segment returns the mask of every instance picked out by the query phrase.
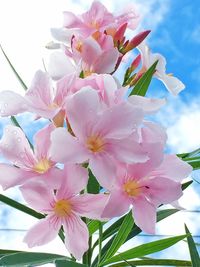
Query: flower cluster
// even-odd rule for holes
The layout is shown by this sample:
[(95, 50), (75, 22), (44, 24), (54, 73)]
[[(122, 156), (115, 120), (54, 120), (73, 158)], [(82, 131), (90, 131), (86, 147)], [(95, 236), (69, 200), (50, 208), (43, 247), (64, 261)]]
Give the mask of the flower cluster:
[[(178, 200), (182, 194), (181, 181), (190, 174), (191, 168), (188, 164), (182, 161), (175, 155), (168, 155), (164, 153), (167, 136), (165, 130), (158, 124), (146, 120), (146, 116), (154, 113), (165, 104), (165, 99), (154, 99), (136, 95), (128, 95), (128, 89), (136, 84), (154, 62), (158, 60), (154, 76), (163, 81), (169, 91), (177, 95), (185, 86), (176, 78), (165, 73), (165, 60), (160, 54), (152, 54), (143, 41), (151, 31), (144, 31), (137, 34), (130, 40), (126, 40), (125, 33), (127, 28), (135, 30), (139, 23), (139, 17), (133, 9), (116, 17), (109, 12), (100, 2), (94, 1), (90, 10), (78, 16), (70, 12), (64, 12), (64, 23), (62, 28), (52, 30), (53, 37), (58, 41), (47, 45), (57, 50), (52, 53), (47, 72), (37, 71), (31, 85), (23, 96), (10, 91), (0, 92), (0, 116), (6, 116), (15, 115), (26, 111), (34, 113), (37, 118), (46, 118), (49, 122), (47, 126), (36, 133), (34, 137), (34, 147), (32, 148), (24, 133), (19, 127), (8, 125), (4, 130), (3, 136), (0, 142), (0, 152), (10, 163), (0, 163), (0, 183), (3, 189), (19, 186), (25, 200), (34, 209), (46, 215), (41, 220), (29, 230), (24, 239), (29, 247), (45, 244), (55, 238), (62, 226), (65, 234), (65, 244), (69, 251), (75, 258), (80, 259), (88, 247), (88, 240), (89, 236), (87, 226), (82, 218), (106, 220), (125, 214), (131, 207), (135, 222), (141, 229), (148, 233), (155, 233), (156, 211), (158, 206)], [(136, 47), (140, 53), (133, 61), (127, 72), (128, 77), (122, 86), (113, 75), (119, 66), (124, 55)], [(97, 194), (87, 193), (88, 171), (95, 176), (101, 188)]]

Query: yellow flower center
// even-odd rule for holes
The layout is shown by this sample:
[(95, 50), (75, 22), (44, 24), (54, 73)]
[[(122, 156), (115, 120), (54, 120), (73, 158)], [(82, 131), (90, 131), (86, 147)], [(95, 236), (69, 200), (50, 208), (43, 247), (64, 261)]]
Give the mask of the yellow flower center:
[(34, 171), (39, 173), (42, 174), (46, 172), (50, 169), (51, 165), (51, 163), (48, 159), (44, 158), (45, 159), (41, 159), (40, 161), (36, 163), (33, 169)]
[(126, 182), (123, 186), (124, 191), (129, 195), (127, 196), (134, 197), (138, 196), (141, 192), (141, 188), (138, 182), (134, 181), (131, 180), (131, 181)]
[(59, 217), (65, 217), (71, 214), (72, 208), (72, 206), (69, 200), (61, 199), (63, 200), (60, 200), (55, 203), (54, 210), (55, 214)]
[(88, 70), (84, 70), (83, 73), (84, 78), (89, 76), (94, 73), (92, 72), (94, 71)]
[(102, 138), (98, 136), (90, 136), (87, 140), (86, 145), (87, 143), (87, 148), (93, 152), (95, 153), (96, 152), (102, 152), (104, 149), (105, 144)]
[(80, 41), (78, 41), (75, 48), (76, 48), (77, 51), (81, 53), (82, 51), (83, 43)]
[(99, 30), (100, 26), (100, 23), (94, 20), (92, 20), (90, 24), (91, 27), (97, 30)]

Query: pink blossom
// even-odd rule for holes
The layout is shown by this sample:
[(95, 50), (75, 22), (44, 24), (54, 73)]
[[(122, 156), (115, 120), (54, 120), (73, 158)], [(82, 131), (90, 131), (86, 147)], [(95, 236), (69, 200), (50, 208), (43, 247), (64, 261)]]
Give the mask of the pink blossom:
[(64, 22), (63, 26), (69, 29), (73, 29), (83, 36), (88, 36), (92, 34), (97, 31), (103, 32), (108, 29), (115, 29), (119, 27), (124, 23), (128, 23), (129, 27), (133, 29), (137, 27), (139, 20), (139, 16), (138, 16), (133, 8), (118, 16), (114, 16), (112, 13), (108, 12), (108, 11), (104, 5), (98, 1), (94, 1), (91, 6), (89, 10), (81, 15), (77, 16), (71, 12), (64, 12)]
[(57, 87), (56, 90), (54, 90), (51, 79), (47, 73), (41, 71), (37, 71), (30, 87), (26, 92), (24, 97), (16, 93), (9, 91), (4, 91), (0, 93), (0, 104), (1, 116), (5, 116), (14, 115), (27, 111), (35, 113), (39, 116), (49, 119), (53, 120), (57, 126), (62, 126), (65, 115), (65, 111), (63, 107), (66, 97), (69, 93), (69, 89), (72, 85), (76, 77), (75, 75), (68, 75), (63, 79), (56, 83)]
[(90, 87), (87, 86), (68, 98), (66, 102), (66, 108), (68, 116), (68, 120), (72, 130), (73, 134), (72, 136), (65, 128), (58, 128), (52, 133), (51, 137), (52, 143), (50, 151), (53, 159), (63, 163), (67, 162), (78, 163), (82, 163), (89, 160), (89, 165), (92, 171), (99, 181), (102, 186), (106, 186), (111, 183), (115, 175), (116, 165), (116, 161), (120, 161), (129, 163), (136, 162), (145, 162), (148, 158), (141, 148), (141, 146), (136, 140), (135, 136), (137, 135), (136, 131), (138, 126), (142, 121), (143, 117), (143, 113), (141, 109), (133, 107), (130, 103), (124, 102), (109, 108), (103, 109), (97, 92)]
[(54, 182), (56, 176), (57, 170), (54, 166), (55, 166), (55, 162), (51, 158), (49, 153), (50, 141), (50, 134), (55, 128), (52, 124), (47, 126), (35, 134), (34, 138), (35, 140), (35, 148), (33, 152), (29, 144), (23, 131), (18, 127), (10, 125), (6, 126), (2, 139), (0, 141), (0, 152), (6, 159), (10, 161), (13, 165), (5, 163), (0, 163), (0, 184), (4, 189), (24, 183), (30, 179), (41, 179), (45, 180), (49, 182)]
[(161, 54), (155, 53), (151, 53), (150, 49), (149, 48), (145, 43), (146, 42), (142, 42), (138, 47), (139, 50), (141, 54), (142, 62), (142, 69), (139, 73), (139, 75), (143, 73), (157, 60), (158, 60), (158, 62), (154, 76), (163, 82), (166, 87), (173, 95), (177, 95), (180, 92), (185, 88), (185, 86), (179, 79), (175, 77), (171, 74), (166, 74), (166, 60)]
[(100, 216), (107, 201), (107, 196), (104, 194), (85, 194), (79, 195), (79, 192), (87, 186), (88, 176), (87, 170), (85, 168), (75, 165), (65, 165), (64, 170), (60, 170), (56, 177), (59, 185), (56, 192), (54, 187), (48, 186), (41, 181), (32, 181), (27, 183), (20, 188), (24, 198), (29, 205), (38, 211), (46, 214), (47, 216), (32, 227), (25, 236), (24, 241), (31, 247), (43, 245), (53, 240), (57, 235), (61, 227), (63, 226), (65, 234), (65, 244), (70, 253), (77, 259), (80, 260), (85, 251), (87, 251), (89, 234), (86, 224), (82, 220), (80, 216), (100, 220)]
[(188, 176), (192, 170), (191, 166), (184, 162), (174, 155), (165, 155), (164, 159), (161, 164), (159, 157), (159, 154), (155, 151), (156, 145), (151, 146), (151, 150), (149, 146), (149, 153), (150, 159), (145, 163), (141, 163), (129, 165), (118, 165), (117, 174), (117, 178), (114, 184), (108, 188), (110, 192), (110, 197), (102, 216), (111, 218), (116, 216), (120, 216), (129, 210), (130, 206), (132, 206), (132, 210), (135, 223), (144, 231), (148, 233), (155, 233), (156, 213), (157, 207), (162, 204), (168, 204), (178, 199), (182, 196), (182, 190), (180, 181)]

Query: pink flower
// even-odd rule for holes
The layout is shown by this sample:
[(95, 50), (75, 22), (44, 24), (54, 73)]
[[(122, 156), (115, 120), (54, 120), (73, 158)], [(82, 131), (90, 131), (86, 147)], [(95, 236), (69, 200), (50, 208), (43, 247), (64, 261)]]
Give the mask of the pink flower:
[(79, 195), (79, 192), (87, 186), (88, 176), (87, 170), (82, 167), (75, 165), (65, 165), (64, 170), (60, 170), (56, 178), (59, 184), (55, 193), (54, 187), (48, 186), (41, 181), (33, 181), (27, 183), (20, 188), (24, 198), (28, 204), (36, 210), (47, 215), (44, 219), (41, 220), (29, 230), (24, 239), (29, 247), (39, 246), (47, 243), (53, 240), (57, 235), (61, 227), (63, 226), (65, 234), (65, 244), (70, 253), (77, 259), (80, 260), (85, 251), (87, 251), (89, 234), (86, 224), (82, 221), (81, 216), (93, 219), (101, 219), (100, 216), (107, 200), (107, 196), (104, 194), (85, 194)]
[(181, 184), (180, 181), (188, 176), (192, 170), (191, 166), (184, 162), (174, 155), (165, 155), (164, 160), (160, 164), (159, 154), (157, 151), (155, 143), (149, 150), (150, 159), (145, 163), (141, 163), (129, 165), (118, 166), (117, 175), (117, 179), (114, 185), (109, 187), (110, 193), (110, 197), (102, 216), (111, 218), (116, 216), (120, 216), (129, 210), (130, 206), (132, 206), (132, 210), (135, 223), (145, 232), (153, 234), (155, 232), (156, 214), (156, 210), (159, 205), (170, 203), (180, 198), (182, 194)]
[(73, 132), (73, 136), (63, 128), (58, 128), (52, 133), (51, 137), (52, 143), (50, 151), (53, 159), (60, 162), (82, 163), (89, 160), (89, 165), (92, 171), (99, 181), (102, 186), (106, 186), (111, 183), (115, 176), (116, 165), (116, 161), (120, 161), (129, 163), (136, 162), (145, 162), (148, 158), (142, 150), (140, 144), (135, 140), (136, 130), (138, 126), (142, 121), (143, 117), (143, 113), (141, 109), (133, 107), (130, 103), (124, 102), (107, 109), (103, 109), (97, 92), (90, 87), (87, 86), (68, 98), (66, 105), (69, 123)]
[(13, 126), (9, 125), (5, 128), (3, 136), (0, 142), (0, 151), (6, 159), (10, 161), (14, 165), (10, 165), (5, 163), (0, 163), (0, 184), (4, 189), (24, 183), (30, 179), (42, 179), (48, 181), (49, 183), (54, 182), (58, 170), (54, 167), (55, 163), (51, 158), (49, 154), (50, 140), (50, 136), (51, 132), (56, 128), (51, 124), (41, 130), (34, 136), (35, 141), (35, 145), (34, 154), (30, 146), (25, 135), (22, 130), (18, 127)]
[(132, 9), (119, 16), (115, 16), (109, 12), (108, 11), (103, 4), (98, 1), (94, 1), (91, 6), (89, 10), (81, 15), (77, 16), (71, 12), (64, 12), (64, 22), (63, 26), (69, 29), (73, 29), (83, 36), (88, 36), (92, 34), (97, 31), (103, 32), (107, 29), (117, 28), (123, 24), (128, 23), (130, 28), (134, 29), (137, 27), (139, 20), (138, 21), (138, 16), (135, 11), (135, 10)]
[(1, 116), (5, 116), (14, 115), (27, 111), (35, 113), (39, 116), (49, 119), (53, 120), (57, 126), (62, 126), (65, 115), (65, 111), (63, 107), (66, 97), (69, 93), (69, 89), (72, 85), (76, 77), (75, 75), (68, 75), (63, 79), (57, 82), (57, 86), (56, 90), (54, 90), (51, 79), (47, 73), (41, 71), (37, 71), (35, 75), (31, 86), (26, 92), (24, 97), (16, 93), (9, 91), (4, 91), (0, 93), (0, 104)]
[(138, 73), (139, 75), (143, 73), (157, 60), (158, 60), (158, 62), (154, 76), (163, 82), (166, 87), (173, 95), (177, 95), (180, 92), (185, 88), (185, 85), (177, 78), (170, 74), (166, 74), (166, 60), (161, 54), (155, 53), (153, 54), (145, 43), (146, 42), (142, 42), (138, 47), (139, 50), (141, 54), (142, 62), (142, 70)]

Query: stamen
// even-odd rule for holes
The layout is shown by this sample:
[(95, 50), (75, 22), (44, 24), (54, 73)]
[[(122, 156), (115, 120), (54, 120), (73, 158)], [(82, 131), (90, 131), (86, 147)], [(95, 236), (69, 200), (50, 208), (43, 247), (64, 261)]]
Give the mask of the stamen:
[(59, 217), (65, 217), (70, 215), (72, 210), (72, 206), (69, 200), (61, 199), (63, 200), (60, 200), (55, 203), (54, 210), (55, 214)]

